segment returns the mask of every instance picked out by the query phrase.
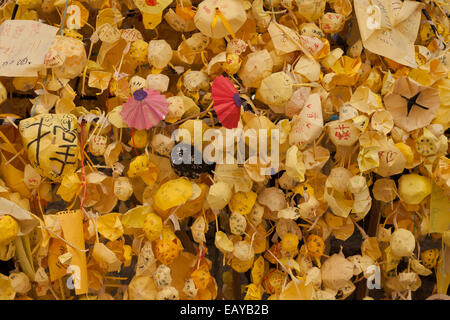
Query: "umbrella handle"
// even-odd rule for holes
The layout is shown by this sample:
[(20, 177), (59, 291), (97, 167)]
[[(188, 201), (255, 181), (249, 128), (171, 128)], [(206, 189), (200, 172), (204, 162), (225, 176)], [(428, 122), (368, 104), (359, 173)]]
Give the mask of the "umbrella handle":
[(219, 18), (221, 18), (220, 19), (227, 30), (231, 35), (234, 40), (236, 37), (234, 32), (230, 24), (218, 7), (216, 10), (211, 26), (212, 29), (214, 29), (217, 23)]

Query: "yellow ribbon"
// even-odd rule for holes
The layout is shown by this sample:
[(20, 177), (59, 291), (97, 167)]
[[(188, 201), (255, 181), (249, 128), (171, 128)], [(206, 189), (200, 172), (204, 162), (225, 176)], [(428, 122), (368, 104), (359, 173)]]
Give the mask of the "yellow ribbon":
[(201, 58), (204, 65), (206, 68), (208, 65), (208, 61), (205, 56), (205, 50), (202, 50), (200, 54), (201, 54)]
[(186, 90), (186, 96), (190, 97), (196, 104), (198, 103), (200, 96), (198, 91), (192, 91)]
[(0, 119), (6, 118), (8, 117), (12, 117), (18, 119), (22, 118), (18, 115), (10, 113), (3, 113), (5, 114), (0, 114)]
[(214, 101), (211, 101), (211, 102), (205, 111), (209, 111), (213, 106), (214, 105)]
[(214, 122), (214, 117), (212, 113), (213, 112), (209, 112), (206, 114), (210, 117), (211, 121), (211, 126), (214, 127), (215, 121)]
[(152, 67), (151, 72), (153, 74), (160, 74), (163, 70), (164, 69), (159, 69)]
[(179, 77), (177, 83), (177, 88), (180, 92), (181, 91), (183, 84), (183, 78), (186, 73), (192, 69), (189, 69), (185, 71), (182, 76)]
[[(0, 131), (0, 138), (11, 148), (12, 152), (13, 150), (17, 155), (18, 153), (14, 146), (13, 145), (2, 131)], [(22, 158), (21, 155), (18, 156), (21, 162), (25, 165), (28, 163)], [(3, 153), (2, 153), (0, 149), (0, 153), (4, 158)], [(6, 148), (5, 150), (9, 152)], [(5, 159), (6, 161), (6, 156)]]
[(234, 40), (236, 38), (235, 35), (235, 34), (229, 22), (218, 8), (216, 8), (216, 11), (211, 25), (212, 29), (214, 29), (216, 25), (219, 18), (221, 18), (220, 19), (227, 30), (231, 35)]

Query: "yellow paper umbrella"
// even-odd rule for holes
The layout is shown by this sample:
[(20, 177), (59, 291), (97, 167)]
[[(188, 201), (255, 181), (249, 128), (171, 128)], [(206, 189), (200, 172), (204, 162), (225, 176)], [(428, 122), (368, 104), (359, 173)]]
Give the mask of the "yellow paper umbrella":
[(293, 83), (290, 77), (286, 73), (282, 72), (277, 72), (263, 79), (259, 88), (256, 94), (256, 98), (267, 104), (274, 112), (281, 113), (284, 111), (284, 105), (288, 102), (292, 95), (293, 91)]
[(429, 195), (431, 194), (432, 187), (429, 178), (416, 174), (408, 174), (402, 176), (399, 180), (399, 195), (402, 201), (408, 204), (418, 204)]
[(345, 21), (345, 16), (341, 14), (329, 12), (325, 14), (319, 19), (320, 26), (321, 28), (324, 32), (332, 34), (340, 32), (344, 27)]
[(180, 179), (171, 180), (163, 184), (158, 190), (154, 196), (154, 204), (155, 210), (160, 211), (166, 211), (172, 208), (179, 206), (183, 204), (191, 197), (192, 193), (192, 185), (188, 179), (182, 178), (178, 178)]
[(164, 18), (169, 25), (176, 31), (181, 32), (189, 32), (195, 30), (195, 25), (193, 19), (187, 19), (184, 15), (182, 16), (177, 13), (174, 10), (170, 9), (164, 14)]
[(149, 42), (148, 48), (148, 52), (147, 56), (149, 63), (153, 66), (158, 69), (162, 69), (167, 66), (171, 59), (173, 54), (172, 50), (169, 44), (164, 40), (153, 40)]
[(258, 88), (263, 78), (269, 76), (272, 72), (273, 65), (273, 61), (268, 51), (265, 48), (264, 50), (256, 51), (251, 53), (246, 56), (243, 62), (238, 74), (242, 81), (244, 86)]
[(298, 13), (308, 21), (313, 21), (318, 19), (323, 15), (325, 8), (326, 4), (326, 0), (296, 0), (297, 5), (298, 9)]
[(33, 167), (37, 168), (41, 175), (45, 176), (55, 181), (60, 181), (64, 175), (73, 173), (77, 168), (77, 160), (79, 149), (78, 138), (76, 134), (77, 125), (75, 116), (71, 114), (44, 114), (26, 119), (21, 121), (19, 127), (22, 137), (23, 143), (27, 150), (28, 156)]
[(148, 29), (152, 30), (156, 28), (161, 22), (162, 20), (162, 12), (156, 14), (152, 14), (146, 13), (144, 12), (142, 16), (143, 16), (143, 23), (145, 28)]
[(77, 39), (57, 35), (53, 40), (45, 59), (47, 67), (54, 67), (55, 75), (59, 78), (73, 79), (81, 74), (87, 62), (87, 57), (83, 42)]
[(148, 240), (153, 241), (159, 238), (162, 231), (163, 227), (162, 219), (157, 214), (153, 213), (150, 213), (146, 215), (143, 229), (145, 233)]
[(94, 88), (96, 88), (102, 90), (102, 92), (107, 88), (109, 83), (112, 76), (113, 75), (109, 72), (99, 71), (92, 71), (90, 74), (89, 79), (88, 86)]
[(206, 0), (201, 2), (194, 18), (194, 22), (197, 28), (204, 34), (212, 38), (222, 38), (229, 34), (234, 38), (235, 34), (247, 19), (246, 11), (244, 9), (240, 1), (232, 0)]
[(409, 132), (423, 127), (429, 124), (435, 117), (440, 105), (440, 97), (439, 90), (431, 87), (425, 87), (413, 80), (407, 77), (404, 77), (397, 80), (394, 85), (392, 92), (384, 97), (384, 103), (387, 110), (392, 114), (395, 125)]

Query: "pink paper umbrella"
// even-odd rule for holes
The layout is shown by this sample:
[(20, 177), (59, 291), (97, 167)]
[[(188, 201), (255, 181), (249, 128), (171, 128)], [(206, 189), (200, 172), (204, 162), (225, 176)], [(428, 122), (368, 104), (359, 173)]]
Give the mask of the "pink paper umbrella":
[(123, 104), (123, 108), (121, 112), (122, 117), (129, 127), (134, 128), (138, 130), (149, 129), (157, 125), (162, 120), (163, 120), (168, 112), (168, 103), (165, 96), (160, 94), (159, 91), (140, 89), (134, 92), (133, 97)]
[(212, 97), (214, 104), (214, 109), (220, 122), (225, 128), (229, 129), (236, 128), (240, 119), (240, 107), (242, 104), (239, 94), (235, 88), (232, 82), (227, 78), (223, 76), (217, 76), (212, 85)]

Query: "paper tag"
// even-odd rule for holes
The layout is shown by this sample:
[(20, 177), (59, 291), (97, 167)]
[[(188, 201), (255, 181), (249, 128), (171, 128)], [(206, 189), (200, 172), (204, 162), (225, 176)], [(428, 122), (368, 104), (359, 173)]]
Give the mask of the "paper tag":
[(83, 218), (80, 210), (75, 211), (65, 211), (59, 213), (59, 220), (64, 235), (64, 239), (73, 245), (77, 247), (77, 249), (71, 246), (67, 245), (68, 252), (72, 254), (72, 260), (70, 268), (74, 273), (73, 279), (75, 291), (77, 295), (88, 293), (88, 280), (87, 271), (86, 256), (84, 252), (78, 250), (85, 250), (83, 223)]
[(21, 76), (32, 77), (37, 75), (37, 71), (43, 67), (44, 63), (44, 58), (49, 48), (50, 44), (59, 29), (52, 26), (29, 20), (7, 20), (0, 25), (0, 76), (15, 77)]
[(450, 201), (445, 194), (444, 190), (437, 186), (438, 185), (433, 184), (432, 188), (430, 208), (430, 232), (437, 233), (444, 233), (449, 228), (450, 224)]

